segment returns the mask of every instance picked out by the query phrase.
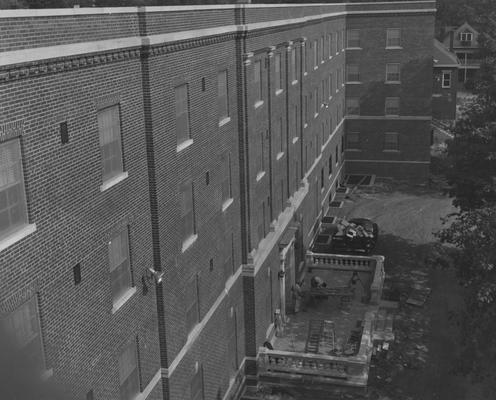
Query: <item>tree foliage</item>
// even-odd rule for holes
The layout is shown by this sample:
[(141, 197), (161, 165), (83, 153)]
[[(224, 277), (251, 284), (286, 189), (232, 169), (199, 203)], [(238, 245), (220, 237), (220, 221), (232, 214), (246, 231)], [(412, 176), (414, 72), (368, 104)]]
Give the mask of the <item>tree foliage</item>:
[(469, 373), (474, 377), (485, 378), (484, 370), (496, 360), (496, 336), (494, 332), (496, 328), (496, 207), (484, 207), (457, 214), (454, 221), (450, 220), (449, 226), (437, 234), (441, 242), (453, 245), (459, 250), (455, 263), (460, 281), (467, 289), (466, 294), (466, 314), (462, 326), (463, 346), (457, 370), (463, 373)]

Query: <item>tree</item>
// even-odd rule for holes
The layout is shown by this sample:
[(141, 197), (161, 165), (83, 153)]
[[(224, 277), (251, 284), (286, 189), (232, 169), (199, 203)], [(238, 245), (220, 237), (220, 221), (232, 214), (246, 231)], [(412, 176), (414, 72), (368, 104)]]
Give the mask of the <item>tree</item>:
[(496, 122), (496, 85), (485, 82), (479, 85), (481, 92), (475, 101), (469, 104), (463, 112), (462, 117), (458, 119), (455, 127), (452, 131), (454, 138), (448, 142), (447, 152), (448, 162), (447, 179), (450, 186), (449, 193), (454, 199), (453, 204), (463, 211), (479, 208), (484, 206), (496, 204)]
[(462, 322), (462, 348), (460, 360), (456, 370), (462, 373), (471, 375), (477, 378), (483, 379), (489, 377), (484, 371), (491, 371), (496, 359), (496, 337), (494, 333), (496, 326), (496, 207), (484, 207), (457, 214), (454, 221), (450, 220), (450, 225), (436, 235), (442, 242), (454, 245), (458, 250), (458, 254), (455, 258), (455, 263), (461, 284), (466, 287), (465, 299), (467, 310)]

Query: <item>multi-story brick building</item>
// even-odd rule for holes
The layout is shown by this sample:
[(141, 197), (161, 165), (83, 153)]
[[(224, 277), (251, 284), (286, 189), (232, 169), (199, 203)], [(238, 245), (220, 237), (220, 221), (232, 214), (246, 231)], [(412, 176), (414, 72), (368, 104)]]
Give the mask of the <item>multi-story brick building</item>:
[(0, 309), (2, 326), (35, 361), (44, 378), (65, 384), (68, 398), (107, 399), (143, 399), (222, 398), (232, 395), (245, 377), (256, 373), (257, 348), (273, 333), (275, 312), (291, 312), (291, 291), (306, 247), (346, 171), (420, 180), (427, 178), (432, 65), (434, 1), (397, 3), (276, 5), (240, 5), (3, 11), (0, 21), (0, 104)]

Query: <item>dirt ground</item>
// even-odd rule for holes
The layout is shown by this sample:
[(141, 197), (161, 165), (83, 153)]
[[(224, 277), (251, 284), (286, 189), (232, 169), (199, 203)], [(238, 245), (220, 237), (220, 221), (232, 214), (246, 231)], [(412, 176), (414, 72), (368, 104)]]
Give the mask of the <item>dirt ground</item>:
[[(388, 351), (380, 352), (373, 360), (369, 376), (369, 387), (365, 393), (345, 391), (308, 393), (304, 388), (289, 390), (281, 398), (325, 400), (340, 399), (408, 400), (488, 400), (496, 398), (495, 391), (454, 374), (452, 370), (458, 351), (459, 329), (453, 317), (453, 312), (463, 309), (462, 291), (452, 270), (444, 268), (438, 257), (439, 251), (433, 233), (442, 227), (441, 218), (455, 211), (451, 204), (451, 199), (439, 194), (437, 190), (419, 186), (415, 187), (387, 182), (380, 182), (373, 186), (353, 191), (345, 201), (344, 207), (336, 210), (339, 216), (370, 218), (378, 223), (380, 231), (379, 241), (375, 253), (386, 256), (386, 282), (403, 294), (394, 321), (395, 340)], [(407, 293), (416, 284), (433, 290), (422, 308), (406, 304)]]

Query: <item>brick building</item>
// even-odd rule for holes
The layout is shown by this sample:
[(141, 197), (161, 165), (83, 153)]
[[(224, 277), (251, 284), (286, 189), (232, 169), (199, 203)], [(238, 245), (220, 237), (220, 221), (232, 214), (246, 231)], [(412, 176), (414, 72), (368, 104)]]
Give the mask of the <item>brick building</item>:
[(424, 180), (428, 169), (434, 1), (388, 3), (273, 5), (238, 5), (2, 11), (0, 22), (0, 65), (0, 317), (5, 334), (14, 338), (46, 380), (64, 385), (68, 399), (212, 399), (233, 397), (245, 378), (256, 373), (257, 348), (274, 332), (275, 312), (291, 313), (291, 292), (306, 247), (346, 171)]

